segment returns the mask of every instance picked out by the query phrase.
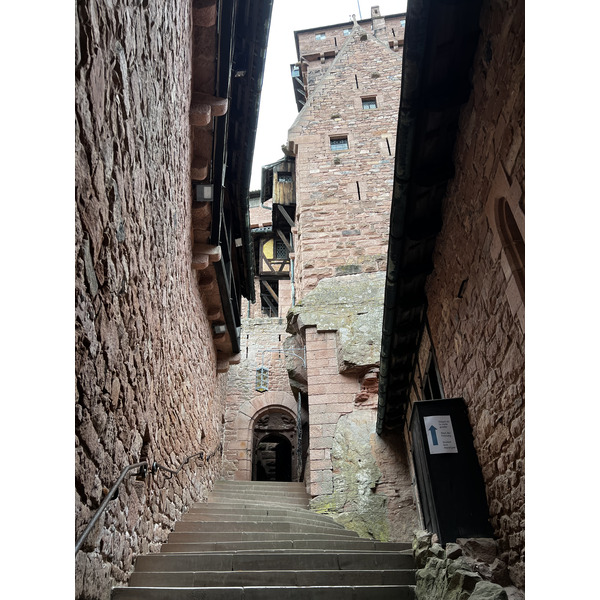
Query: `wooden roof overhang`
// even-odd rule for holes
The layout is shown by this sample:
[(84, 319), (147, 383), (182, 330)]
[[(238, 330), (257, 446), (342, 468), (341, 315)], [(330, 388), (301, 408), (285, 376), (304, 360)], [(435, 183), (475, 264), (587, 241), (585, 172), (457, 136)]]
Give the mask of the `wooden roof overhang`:
[(453, 155), (461, 107), (469, 98), (471, 91), (470, 77), (474, 54), (479, 37), (479, 16), (482, 0), (408, 0), (402, 75), (402, 88), (398, 124), (395, 169), (391, 212), (381, 349), (377, 431), (400, 428), (404, 425), (418, 351), (424, 327), (427, 302), (425, 291), (426, 279), (433, 269), (433, 252), (437, 235), (442, 225), (442, 203), (448, 182), (454, 175)]
[(240, 304), (242, 295), (254, 302), (254, 271), (248, 200), (250, 178), (273, 0), (259, 0), (251, 3), (238, 0), (193, 0), (192, 81), (192, 97), (190, 109), (191, 140), (192, 228), (193, 250), (192, 267), (198, 271), (198, 284), (213, 327), (213, 337), (219, 362), (218, 369), (225, 372), (240, 350)]

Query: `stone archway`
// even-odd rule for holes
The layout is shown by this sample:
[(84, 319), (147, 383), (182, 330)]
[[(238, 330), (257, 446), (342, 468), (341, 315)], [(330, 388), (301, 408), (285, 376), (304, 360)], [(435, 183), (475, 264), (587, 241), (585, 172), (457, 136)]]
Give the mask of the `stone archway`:
[(253, 421), (252, 448), (252, 480), (291, 481), (298, 481), (297, 468), (297, 419), (295, 414), (287, 408), (280, 406), (269, 406), (258, 413)]
[[(248, 481), (252, 480), (253, 472), (253, 455), (255, 423), (269, 411), (287, 411), (287, 416), (291, 415), (295, 421), (297, 410), (297, 402), (291, 394), (283, 391), (268, 391), (242, 403), (239, 408), (235, 418), (229, 427), (229, 434), (231, 441), (226, 445), (225, 456), (232, 466), (234, 471), (233, 476), (234, 480)], [(292, 446), (295, 458), (295, 446)]]

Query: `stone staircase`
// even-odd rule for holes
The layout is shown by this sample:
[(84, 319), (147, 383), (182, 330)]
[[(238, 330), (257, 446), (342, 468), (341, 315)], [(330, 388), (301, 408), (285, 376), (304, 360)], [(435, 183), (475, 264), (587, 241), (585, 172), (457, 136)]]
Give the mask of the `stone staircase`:
[(176, 525), (160, 552), (138, 557), (128, 587), (113, 589), (112, 600), (414, 600), (415, 567), (409, 543), (386, 543), (362, 538), (334, 522), (332, 518), (308, 511), (309, 498), (302, 483), (219, 481), (215, 486), (206, 503), (195, 504)]

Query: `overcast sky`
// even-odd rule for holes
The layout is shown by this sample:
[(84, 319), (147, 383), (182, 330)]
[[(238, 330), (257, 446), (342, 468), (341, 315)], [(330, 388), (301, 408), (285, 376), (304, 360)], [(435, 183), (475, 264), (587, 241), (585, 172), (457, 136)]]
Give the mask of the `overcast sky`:
[[(350, 21), (353, 13), (359, 20), (359, 0), (304, 0), (300, 2), (292, 0), (274, 0), (261, 100), (258, 126), (250, 187), (252, 191), (260, 188), (260, 170), (263, 165), (271, 163), (283, 157), (281, 145), (287, 142), (287, 133), (298, 113), (294, 97), (289, 65), (297, 61), (294, 35), (294, 31)], [(363, 19), (370, 18), (371, 6), (379, 6), (382, 16), (406, 11), (406, 0), (360, 0), (360, 13)]]

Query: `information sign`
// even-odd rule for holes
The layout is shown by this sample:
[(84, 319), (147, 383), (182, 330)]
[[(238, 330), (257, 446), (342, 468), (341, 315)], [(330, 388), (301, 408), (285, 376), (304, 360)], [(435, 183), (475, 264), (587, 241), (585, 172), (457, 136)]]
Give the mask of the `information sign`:
[(429, 448), (430, 454), (458, 453), (456, 441), (450, 415), (440, 415), (436, 416), (427, 416), (423, 417)]

